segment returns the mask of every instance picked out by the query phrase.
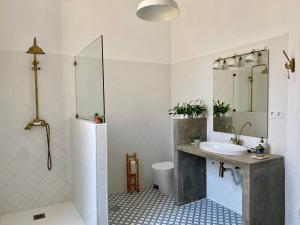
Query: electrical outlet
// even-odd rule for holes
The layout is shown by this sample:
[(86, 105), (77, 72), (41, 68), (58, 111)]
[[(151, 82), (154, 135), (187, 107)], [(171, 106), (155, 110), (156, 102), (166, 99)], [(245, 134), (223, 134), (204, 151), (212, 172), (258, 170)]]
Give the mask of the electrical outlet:
[(276, 111), (272, 111), (269, 113), (269, 117), (272, 119), (284, 119), (285, 117), (285, 113), (283, 112), (278, 112), (280, 111), (274, 112)]
[(276, 119), (276, 112), (273, 111), (269, 113), (269, 117), (272, 119)]
[(283, 112), (277, 112), (276, 114), (276, 118), (279, 119), (284, 119), (285, 116)]

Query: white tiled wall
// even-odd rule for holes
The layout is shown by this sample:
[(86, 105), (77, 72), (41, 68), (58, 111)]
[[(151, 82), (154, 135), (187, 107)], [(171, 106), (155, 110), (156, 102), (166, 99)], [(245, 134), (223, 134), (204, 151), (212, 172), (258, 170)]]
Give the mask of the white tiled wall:
[(0, 214), (6, 214), (39, 207), (70, 200), (71, 196), (71, 171), (70, 148), (69, 119), (74, 113), (74, 67), (72, 66), (73, 58), (68, 56), (46, 55), (39, 57), (40, 65), (42, 69), (39, 76), (40, 96), (40, 116), (49, 122), (51, 127), (51, 142), (53, 161), (53, 170), (49, 173), (46, 166), (47, 153), (46, 136), (44, 128), (35, 128), (30, 131), (25, 131), (24, 128), (27, 123), (33, 119), (35, 113), (33, 75), (31, 68), (32, 56), (19, 52), (0, 51), (0, 66), (1, 70), (0, 75), (0, 200), (1, 210)]
[(96, 129), (97, 149), (97, 184), (97, 209), (98, 221), (98, 225), (107, 225), (108, 223), (108, 166), (107, 143), (107, 124), (103, 124), (101, 125), (97, 125)]
[(107, 145), (106, 124), (101, 124), (97, 125), (89, 121), (78, 119), (72, 119), (71, 123), (72, 125), (72, 149), (73, 181), (72, 194), (74, 204), (86, 225), (108, 225), (108, 208), (107, 206), (108, 202), (107, 179)]

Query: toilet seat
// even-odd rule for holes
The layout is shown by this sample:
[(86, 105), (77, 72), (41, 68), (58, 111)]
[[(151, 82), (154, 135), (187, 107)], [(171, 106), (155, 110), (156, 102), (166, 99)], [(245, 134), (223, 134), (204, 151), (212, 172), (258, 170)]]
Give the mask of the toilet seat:
[(167, 161), (165, 162), (161, 162), (153, 164), (152, 167), (155, 170), (163, 171), (166, 170), (174, 169), (174, 165), (173, 162)]

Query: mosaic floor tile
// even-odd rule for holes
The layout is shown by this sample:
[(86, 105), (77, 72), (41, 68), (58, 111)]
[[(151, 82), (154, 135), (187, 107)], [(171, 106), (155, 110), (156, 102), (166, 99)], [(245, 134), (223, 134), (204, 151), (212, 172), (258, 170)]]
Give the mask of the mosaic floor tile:
[(142, 189), (141, 193), (126, 194), (128, 193), (113, 194), (109, 196), (109, 207), (113, 209), (109, 213), (109, 224), (112, 225), (242, 225), (242, 216), (208, 199), (204, 199), (179, 207), (174, 204), (174, 197), (162, 195), (159, 191), (150, 187)]

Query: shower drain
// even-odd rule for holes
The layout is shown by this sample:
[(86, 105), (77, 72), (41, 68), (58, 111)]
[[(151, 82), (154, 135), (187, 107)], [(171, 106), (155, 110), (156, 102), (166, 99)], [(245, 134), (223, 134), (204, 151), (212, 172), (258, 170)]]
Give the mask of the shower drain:
[(110, 212), (116, 212), (120, 210), (122, 208), (119, 206), (111, 206), (109, 209)]

